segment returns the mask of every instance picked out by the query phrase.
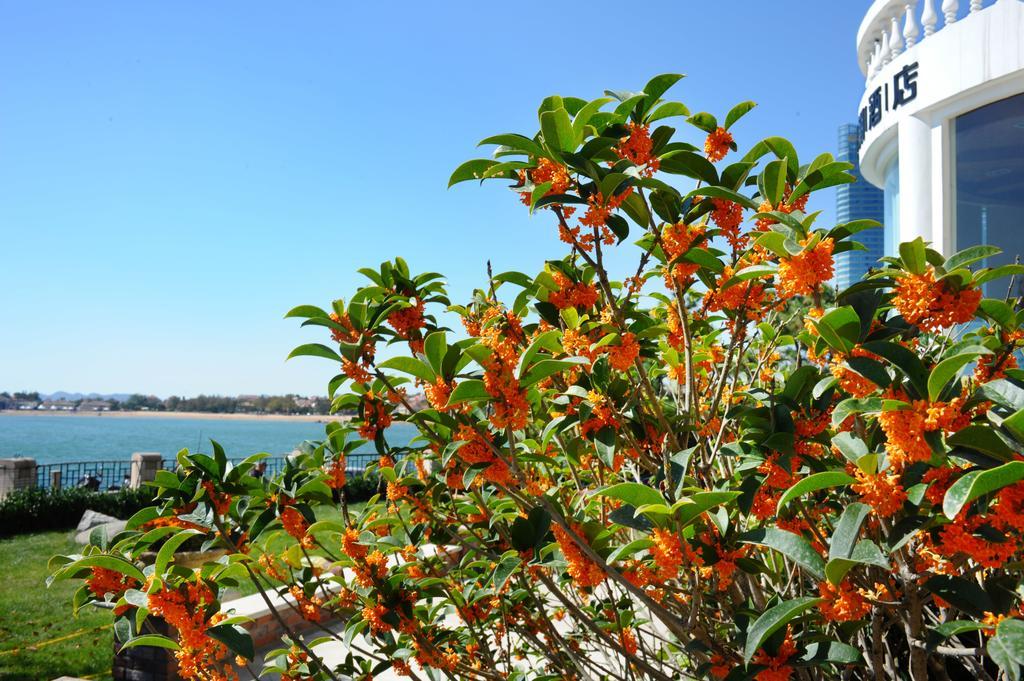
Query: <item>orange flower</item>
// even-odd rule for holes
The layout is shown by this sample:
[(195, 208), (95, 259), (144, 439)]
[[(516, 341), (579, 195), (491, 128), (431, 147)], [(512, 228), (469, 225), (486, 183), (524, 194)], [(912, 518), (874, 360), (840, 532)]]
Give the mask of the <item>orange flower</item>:
[(714, 207), (711, 217), (712, 221), (721, 229), (722, 233), (735, 252), (745, 249), (749, 242), (749, 236), (740, 234), (740, 229), (743, 219), (743, 207), (739, 204), (726, 199), (713, 198), (712, 202)]
[(408, 339), (412, 336), (413, 332), (417, 331), (425, 326), (424, 314), (424, 302), (419, 300), (414, 300), (410, 306), (396, 310), (387, 317), (387, 322), (395, 331), (400, 337)]
[(120, 597), (127, 589), (136, 587), (140, 583), (136, 579), (113, 570), (100, 567), (92, 567), (90, 576), (86, 582), (88, 588), (97, 598), (104, 598), (106, 594), (110, 594), (115, 598)]
[(899, 472), (909, 463), (931, 460), (932, 451), (925, 438), (926, 432), (955, 432), (969, 425), (970, 415), (962, 412), (964, 398), (956, 398), (949, 402), (930, 402), (926, 400), (910, 400), (900, 391), (888, 390), (885, 396), (892, 399), (910, 402), (910, 408), (880, 412), (878, 419), (879, 423), (887, 438), (886, 448), (893, 466)]
[(794, 669), (786, 663), (796, 652), (797, 648), (792, 636), (791, 629), (787, 627), (786, 637), (780, 645), (778, 651), (775, 655), (771, 655), (763, 649), (759, 649), (752, 660), (754, 664), (767, 667), (756, 675), (756, 681), (789, 681)]
[(656, 527), (651, 534), (651, 540), (655, 543), (649, 550), (656, 566), (659, 578), (664, 581), (677, 577), (684, 560), (681, 540), (677, 532)]
[(452, 382), (445, 381), (442, 377), (438, 376), (433, 383), (429, 383), (424, 386), (424, 393), (431, 407), (442, 413), (455, 409), (458, 405), (449, 406), (447, 404), (454, 386)]
[(915, 325), (926, 331), (935, 331), (958, 324), (966, 323), (972, 319), (983, 294), (980, 289), (970, 287), (958, 290), (948, 281), (936, 281), (934, 268), (930, 266), (923, 274), (906, 273), (900, 276), (896, 284), (893, 305), (908, 323)]
[(652, 156), (653, 144), (649, 131), (649, 126), (631, 122), (626, 125), (630, 133), (621, 139), (614, 151), (620, 158), (629, 160), (638, 166), (645, 166), (641, 173), (644, 177), (650, 177), (657, 171), (660, 161)]
[(327, 483), (330, 488), (335, 489), (342, 489), (346, 483), (346, 461), (345, 457), (342, 453), (338, 458), (330, 462), (325, 472), (328, 477)]
[(301, 543), (303, 547), (308, 549), (314, 547), (313, 538), (307, 532), (309, 524), (301, 512), (290, 505), (281, 512), (280, 517), (283, 526), (286, 532)]
[(297, 608), (304, 619), (313, 622), (320, 622), (322, 617), (321, 612), (321, 607), (323, 604), (323, 599), (317, 596), (307, 597), (302, 588), (297, 585), (292, 585), (289, 589), (290, 595), (295, 599)]
[(979, 358), (974, 373), (974, 378), (976, 382), (980, 384), (989, 382), (1001, 378), (1005, 378), (1007, 369), (1014, 369), (1018, 367), (1016, 357), (1012, 354), (1007, 353), (1002, 355), (998, 354), (984, 355)]
[[(148, 594), (147, 605), (151, 614), (160, 617), (177, 630), (180, 649), (174, 652), (178, 662), (178, 674), (182, 679), (235, 678), (233, 668), (219, 662), (227, 656), (227, 647), (206, 634), (207, 629), (226, 617), (218, 612), (207, 618), (207, 609), (217, 601), (210, 588), (197, 576), (195, 581), (190, 581), (173, 590), (164, 585), (158, 590)], [(223, 671), (218, 671), (218, 667), (223, 667)]]
[(860, 494), (863, 501), (872, 507), (875, 513), (881, 517), (888, 517), (893, 515), (901, 509), (903, 504), (907, 500), (907, 495), (895, 474), (891, 472), (885, 472), (873, 475), (856, 468), (853, 472), (858, 482), (851, 485), (852, 490)]
[(627, 627), (621, 630), (619, 636), (619, 640), (622, 647), (628, 654), (635, 655), (638, 648), (638, 643), (635, 635), (631, 628)]
[(353, 527), (347, 527), (342, 536), (342, 548), (345, 554), (354, 560), (358, 561), (366, 556), (368, 552), (367, 547), (359, 543), (360, 537), (359, 531)]
[(618, 345), (612, 346), (608, 346), (608, 355), (611, 366), (618, 371), (628, 371), (633, 365), (634, 361), (639, 355), (640, 349), (634, 334), (627, 332), (620, 337)]
[(360, 335), (355, 329), (348, 315), (344, 314), (331, 313), (329, 318), (345, 330), (331, 329), (332, 337), (335, 342), (353, 344), (357, 342)]
[(764, 301), (764, 285), (753, 279), (740, 282), (723, 290), (722, 286), (735, 275), (735, 269), (730, 266), (726, 266), (716, 282), (716, 288), (709, 290), (705, 295), (704, 300), (709, 311), (721, 311), (744, 312), (747, 320), (759, 319), (767, 312), (762, 308)]
[[(833, 255), (834, 241), (830, 238), (824, 238), (813, 247), (791, 257), (782, 259), (779, 264), (779, 294), (786, 298), (798, 295), (811, 295), (822, 284), (830, 280), (833, 275)], [(806, 247), (810, 238), (800, 244)]]
[[(596, 563), (586, 556), (570, 535), (560, 525), (554, 524), (552, 528), (553, 532), (567, 563), (567, 572), (578, 589), (593, 588), (602, 583), (606, 577), (604, 570)], [(573, 524), (572, 529), (577, 536), (584, 537), (581, 526)]]
[(371, 391), (364, 394), (362, 400), (362, 422), (358, 430), (360, 437), (369, 440), (375, 439), (377, 434), (391, 425), (392, 417), (385, 402), (373, 392)]
[[(538, 186), (548, 182), (552, 183), (550, 188), (544, 196), (565, 194), (573, 183), (566, 167), (542, 157), (538, 159), (536, 168), (526, 171), (521, 171), (520, 179), (525, 182), (527, 175), (533, 184)], [(531, 192), (520, 192), (521, 201), (526, 205), (530, 205), (532, 198)]]
[(223, 516), (228, 512), (231, 504), (231, 498), (228, 494), (216, 492), (211, 481), (203, 481), (202, 486), (207, 493), (211, 504), (217, 514)]
[(353, 362), (347, 358), (342, 358), (342, 371), (347, 377), (356, 382), (361, 383), (367, 383), (371, 381), (372, 377), (365, 364)]
[(669, 265), (695, 245), (703, 241), (705, 234), (705, 229), (701, 226), (690, 226), (680, 223), (665, 226), (661, 236), (661, 245), (666, 257), (666, 268), (664, 274), (667, 289), (674, 289), (677, 284), (685, 287), (690, 281), (699, 268), (699, 264), (686, 262), (678, 262)]
[(591, 308), (598, 302), (598, 293), (596, 287), (592, 284), (587, 284), (580, 282), (574, 282), (560, 271), (553, 271), (552, 276), (560, 289), (549, 294), (548, 301), (560, 310), (573, 307)]
[(847, 580), (843, 580), (837, 587), (826, 581), (819, 584), (819, 594), (824, 600), (819, 607), (825, 619), (834, 622), (846, 622), (862, 619), (869, 614), (871, 608), (860, 593), (851, 586)]
[(704, 147), (707, 158), (712, 162), (716, 162), (724, 158), (730, 150), (734, 141), (732, 134), (723, 127), (719, 127), (707, 136)]

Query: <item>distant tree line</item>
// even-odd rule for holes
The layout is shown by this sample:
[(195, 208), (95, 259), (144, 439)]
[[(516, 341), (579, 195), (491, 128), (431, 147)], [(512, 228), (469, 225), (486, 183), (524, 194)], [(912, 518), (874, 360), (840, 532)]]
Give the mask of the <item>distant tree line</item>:
[[(98, 401), (106, 403), (111, 411), (158, 411), (224, 413), (313, 414), (329, 414), (331, 401), (324, 397), (305, 397), (293, 394), (283, 395), (236, 396), (202, 395), (192, 397), (172, 396), (164, 399), (151, 395), (133, 394), (121, 401), (107, 398)], [(18, 404), (31, 403), (44, 403), (44, 398), (37, 392), (11, 392), (0, 392), (0, 409), (14, 409)], [(98, 400), (80, 399), (66, 402), (77, 407), (84, 402), (94, 403)]]

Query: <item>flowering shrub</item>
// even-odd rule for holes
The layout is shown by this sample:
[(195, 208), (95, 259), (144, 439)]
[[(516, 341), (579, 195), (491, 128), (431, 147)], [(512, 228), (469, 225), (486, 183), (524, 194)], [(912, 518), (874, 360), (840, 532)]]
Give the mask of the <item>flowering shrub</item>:
[[(495, 156), (462, 164), (450, 181), (504, 180), (544, 227), (557, 230), (565, 251), (535, 274), (497, 273), (463, 305), (450, 305), (440, 273), (414, 274), (401, 258), (363, 272), (369, 284), (327, 309), (303, 305), (288, 314), (329, 332), (333, 343), (301, 345), (293, 354), (325, 357), (341, 369), (328, 385), (335, 409), (357, 410), (351, 426), (329, 425), (323, 443), (269, 482), (247, 475), (257, 456), (234, 468), (219, 449), (210, 457), (185, 451), (157, 480), (159, 505), (139, 513), (111, 544), (57, 560), (55, 576), (86, 578), (74, 605), (102, 599), (114, 604), (120, 641), (176, 648), (185, 678), (224, 678), (255, 655), (241, 620), (220, 609), (223, 590), (244, 580), (282, 595), (315, 629), (267, 655), (265, 671), (290, 679), (367, 679), (388, 669), (414, 678), (661, 679), (996, 678), (1018, 679), (1024, 656), (1024, 619), (1018, 615), (1024, 535), (1024, 375), (1016, 366), (1022, 318), (1017, 299), (984, 298), (985, 286), (1000, 277), (1024, 274), (1021, 266), (980, 267), (997, 250), (982, 245), (945, 258), (920, 240), (903, 245), (864, 280), (836, 296), (826, 296), (835, 254), (861, 247), (850, 238), (875, 224), (865, 220), (823, 228), (807, 206), (813, 193), (851, 180), (850, 166), (824, 154), (803, 165), (789, 141), (773, 136), (740, 153), (731, 129), (754, 105), (740, 103), (721, 121), (663, 97), (680, 76), (663, 74), (638, 93), (611, 93), (594, 101), (550, 96), (540, 105), (540, 133), (488, 137)], [(357, 513), (337, 499), (347, 453), (367, 441), (377, 448), (383, 492)], [(228, 553), (197, 571), (173, 563), (176, 547), (195, 534)], [(606, 266), (606, 253), (629, 239), (638, 246), (636, 267), (616, 277)], [(177, 642), (146, 633), (144, 622), (156, 615), (178, 628)], [(317, 645), (335, 639), (350, 652), (327, 666)], [(417, 428), (413, 441), (389, 441), (388, 426), (401, 420)], [(697, 131), (692, 145), (663, 121), (674, 120)], [(138, 562), (143, 550), (164, 540), (153, 565)], [(443, 327), (445, 311), (459, 318), (465, 332)], [(336, 505), (343, 520), (324, 519), (322, 510)]]

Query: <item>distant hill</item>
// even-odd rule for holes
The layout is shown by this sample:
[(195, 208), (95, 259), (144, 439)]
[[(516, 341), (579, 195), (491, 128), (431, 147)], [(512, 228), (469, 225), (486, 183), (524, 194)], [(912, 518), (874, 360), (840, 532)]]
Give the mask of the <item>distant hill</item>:
[(48, 400), (64, 400), (73, 401), (85, 399), (115, 400), (122, 402), (128, 399), (131, 394), (127, 393), (106, 394), (92, 393), (87, 394), (76, 392), (59, 391), (49, 394), (41, 395), (42, 398)]

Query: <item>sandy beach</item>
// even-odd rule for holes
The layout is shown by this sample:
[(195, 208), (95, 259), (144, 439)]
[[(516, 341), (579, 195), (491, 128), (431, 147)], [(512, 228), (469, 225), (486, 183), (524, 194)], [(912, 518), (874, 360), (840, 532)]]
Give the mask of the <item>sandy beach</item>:
[(329, 421), (347, 422), (351, 417), (340, 415), (331, 415), (313, 414), (303, 415), (269, 414), (184, 412), (152, 411), (125, 411), (85, 412), (38, 410), (0, 410), (0, 418), (7, 416), (57, 416), (73, 418), (129, 419), (138, 418), (184, 419), (225, 420), (278, 421), (309, 422), (325, 423)]

